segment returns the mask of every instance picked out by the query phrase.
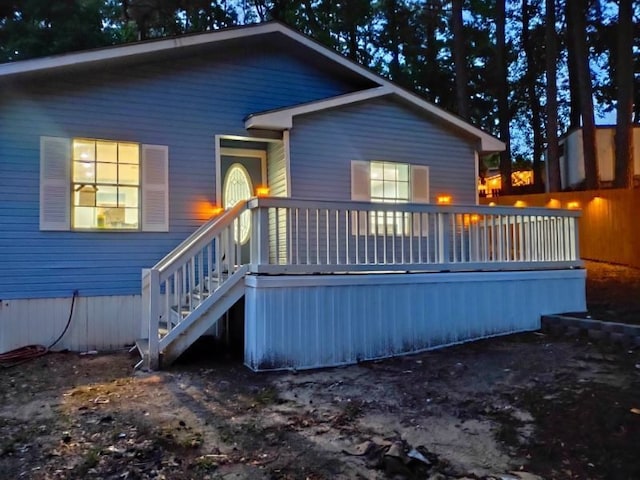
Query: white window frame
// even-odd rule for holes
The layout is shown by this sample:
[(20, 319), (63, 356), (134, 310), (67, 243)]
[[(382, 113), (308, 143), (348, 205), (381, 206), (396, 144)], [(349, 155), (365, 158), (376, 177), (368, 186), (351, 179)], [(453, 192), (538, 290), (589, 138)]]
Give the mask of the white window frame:
[[(77, 137), (72, 139), (71, 172), (71, 230), (78, 231), (96, 230), (125, 231), (142, 231), (141, 213), (142, 211), (141, 204), (141, 161), (142, 153), (141, 144), (134, 142)], [(96, 197), (100, 186), (131, 188), (136, 188), (138, 200), (136, 208), (137, 214), (136, 227), (128, 228), (117, 228), (104, 225), (100, 226), (100, 214), (97, 213), (96, 226), (88, 227), (81, 227), (76, 224), (76, 209), (84, 207), (81, 205), (76, 205), (75, 192), (84, 185), (96, 187)], [(115, 183), (111, 182), (98, 181), (97, 175), (99, 164), (105, 163), (98, 158), (98, 142), (115, 144), (118, 152), (115, 164), (118, 171), (121, 164), (119, 150), (121, 145), (135, 145), (137, 149), (137, 158), (138, 174), (137, 183), (133, 184), (121, 183), (118, 177)], [(94, 155), (93, 160), (84, 160), (85, 163), (92, 163), (95, 169), (93, 181), (84, 184), (80, 181), (76, 181), (74, 174), (76, 163), (83, 163), (83, 159), (76, 158), (74, 147), (76, 142), (81, 142), (94, 143)], [(114, 208), (128, 208), (122, 207), (118, 204), (114, 207), (101, 207), (97, 205), (97, 199), (94, 198), (93, 205), (90, 207), (107, 209)], [(103, 214), (103, 223), (105, 220), (105, 214)]]
[[(353, 160), (351, 164), (351, 198), (355, 201), (366, 201), (374, 203), (430, 203), (429, 167), (425, 165), (379, 160), (367, 161)], [(398, 212), (373, 211), (368, 215), (361, 215), (357, 218), (352, 219), (353, 226), (352, 233), (375, 235), (383, 234), (390, 235), (410, 235), (412, 231), (414, 235), (427, 234), (428, 226), (426, 222), (420, 222), (419, 217), (414, 214)], [(371, 176), (371, 165), (378, 162), (384, 169), (384, 165), (400, 165), (408, 167), (408, 195), (406, 199), (397, 197), (386, 202), (379, 197), (372, 197), (372, 184), (374, 180)], [(413, 230), (411, 223), (413, 217)]]
[[(109, 232), (125, 233), (130, 232), (169, 232), (169, 192), (168, 147), (160, 145), (146, 145), (131, 141), (106, 139), (107, 142), (137, 143), (140, 149), (139, 166), (140, 176), (138, 201), (139, 217), (138, 228), (123, 229), (101, 228), (75, 228), (72, 221), (73, 205), (73, 197), (74, 181), (72, 172), (73, 160), (73, 139), (69, 138), (42, 136), (40, 140), (40, 231)], [(83, 137), (74, 137), (80, 140), (84, 139), (94, 141), (103, 140)]]

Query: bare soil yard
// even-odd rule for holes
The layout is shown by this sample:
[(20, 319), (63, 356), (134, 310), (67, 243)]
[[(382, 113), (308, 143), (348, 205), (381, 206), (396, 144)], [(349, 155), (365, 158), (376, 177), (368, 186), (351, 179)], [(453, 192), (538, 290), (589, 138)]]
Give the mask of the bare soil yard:
[(587, 274), (587, 299), (589, 312), (593, 318), (610, 321), (626, 323), (640, 324), (640, 270), (627, 267), (597, 262), (586, 262)]
[[(13, 479), (334, 479), (568, 479), (640, 479), (640, 349), (590, 343), (586, 338), (555, 338), (536, 332), (483, 341), (396, 359), (320, 371), (254, 374), (238, 363), (225, 358), (214, 358), (207, 342), (201, 343), (193, 354), (167, 371), (134, 375), (131, 368), (136, 359), (123, 352), (103, 355), (51, 354), (11, 369), (0, 368), (0, 478)], [(590, 292), (599, 285), (590, 278)]]

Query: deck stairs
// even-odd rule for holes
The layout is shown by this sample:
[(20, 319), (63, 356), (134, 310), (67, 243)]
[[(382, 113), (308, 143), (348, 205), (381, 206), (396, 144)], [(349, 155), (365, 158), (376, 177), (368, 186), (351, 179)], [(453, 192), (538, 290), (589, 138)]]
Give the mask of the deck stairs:
[(250, 265), (241, 263), (241, 249), (235, 239), (239, 237), (239, 218), (246, 210), (246, 202), (242, 202), (212, 219), (197, 230), (153, 267), (142, 272), (142, 336), (137, 340), (135, 346), (142, 357), (136, 368), (156, 369), (171, 364), (196, 340), (216, 326), (226, 313), (245, 293), (244, 279)]

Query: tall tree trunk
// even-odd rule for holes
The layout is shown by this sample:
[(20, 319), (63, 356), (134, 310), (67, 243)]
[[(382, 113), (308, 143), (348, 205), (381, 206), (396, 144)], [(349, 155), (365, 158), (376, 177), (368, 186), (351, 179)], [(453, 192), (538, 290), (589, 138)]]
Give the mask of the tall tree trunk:
[(453, 0), (452, 5), (453, 54), (455, 70), (456, 96), (457, 114), (466, 120), (469, 120), (468, 99), (468, 84), (464, 34), (463, 31), (463, 19), (462, 14), (463, 0)]
[(570, 97), (569, 126), (569, 130), (579, 129), (581, 125), (581, 108), (578, 84), (577, 61), (577, 53), (573, 45), (573, 40), (577, 34), (575, 30), (575, 22), (569, 17), (576, 14), (572, 12), (571, 4), (576, 0), (566, 1), (565, 15), (567, 23), (565, 41), (567, 46), (568, 62), (569, 90)]
[(596, 138), (591, 76), (589, 61), (589, 53), (586, 40), (586, 17), (588, 6), (588, 0), (573, 0), (567, 2), (567, 18), (568, 26), (572, 25), (571, 31), (575, 34), (570, 37), (569, 44), (572, 48), (576, 64), (576, 78), (579, 94), (581, 109), (585, 179), (585, 188), (590, 189), (598, 189), (600, 185), (596, 149)]
[(619, 13), (618, 17), (616, 77), (617, 85), (617, 122), (615, 142), (615, 174), (614, 185), (619, 188), (633, 188), (634, 163), (633, 158), (633, 127), (631, 123), (631, 119), (633, 108), (633, 84), (634, 80), (633, 61), (632, 0), (619, 0)]
[(500, 127), (500, 139), (505, 143), (506, 147), (505, 151), (500, 152), (500, 161), (499, 166), (501, 174), (502, 190), (502, 194), (509, 194), (511, 191), (512, 180), (511, 175), (512, 170), (510, 146), (510, 131), (509, 127), (510, 119), (510, 115), (508, 105), (508, 78), (506, 36), (505, 26), (506, 22), (506, 0), (497, 0), (496, 5), (496, 44), (497, 84), (498, 112)]
[(539, 191), (543, 184), (541, 173), (542, 145), (543, 141), (541, 117), (541, 107), (539, 97), (536, 91), (536, 80), (537, 74), (534, 67), (535, 64), (534, 59), (535, 53), (531, 44), (529, 31), (530, 23), (530, 8), (528, 0), (523, 0), (522, 5), (522, 43), (526, 61), (525, 83), (530, 103), (532, 118), (533, 140), (533, 169), (534, 185)]
[(558, 53), (557, 42), (555, 0), (545, 0), (546, 32), (545, 48), (546, 74), (546, 95), (547, 99), (546, 110), (547, 121), (546, 125), (547, 141), (547, 156), (546, 160), (547, 176), (547, 191), (554, 192), (561, 190), (561, 181), (557, 129), (558, 117), (557, 84), (557, 59)]

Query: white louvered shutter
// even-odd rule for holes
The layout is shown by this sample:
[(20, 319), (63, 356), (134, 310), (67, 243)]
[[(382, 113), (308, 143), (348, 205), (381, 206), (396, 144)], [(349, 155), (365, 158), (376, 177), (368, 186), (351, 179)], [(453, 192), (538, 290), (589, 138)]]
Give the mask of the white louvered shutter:
[(363, 161), (351, 161), (351, 199), (355, 201), (370, 201), (370, 167), (369, 162)]
[[(429, 203), (429, 167), (420, 165), (411, 165), (411, 203)], [(422, 236), (428, 235), (429, 225), (429, 215), (425, 214), (413, 214), (413, 231), (416, 236), (419, 231)]]
[(141, 145), (141, 151), (142, 183), (141, 187), (142, 191), (142, 231), (165, 232), (169, 230), (169, 202), (168, 179), (169, 175), (168, 170), (168, 147), (155, 145)]
[[(351, 161), (351, 199), (354, 201), (370, 201), (370, 166), (369, 162), (363, 161)], [(360, 212), (359, 215), (354, 211), (351, 216), (351, 224), (352, 222), (351, 233), (354, 235), (358, 234), (367, 235), (367, 226), (369, 218), (367, 212)]]
[(40, 230), (61, 231), (70, 229), (71, 157), (71, 140), (66, 138), (52, 137), (40, 137)]

